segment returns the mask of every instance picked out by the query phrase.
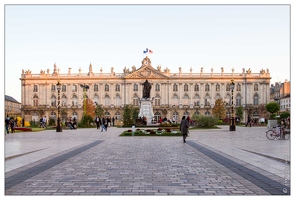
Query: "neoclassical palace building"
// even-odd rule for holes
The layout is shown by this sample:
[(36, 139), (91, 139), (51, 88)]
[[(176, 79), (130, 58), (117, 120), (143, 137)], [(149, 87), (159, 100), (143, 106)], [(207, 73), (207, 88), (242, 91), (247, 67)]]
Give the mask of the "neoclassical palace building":
[(248, 114), (255, 118), (263, 117), (259, 107), (270, 102), (270, 74), (268, 69), (262, 70), (258, 73), (252, 73), (251, 69), (245, 70), (235, 73), (233, 68), (231, 73), (225, 73), (222, 67), (218, 73), (211, 69), (211, 73), (203, 73), (203, 68), (198, 72), (193, 72), (192, 67), (189, 73), (182, 73), (182, 68), (180, 67), (178, 72), (170, 72), (170, 68), (162, 69), (161, 66), (152, 67), (149, 57), (145, 57), (140, 67), (124, 68), (122, 73), (115, 73), (112, 67), (109, 73), (103, 73), (103, 69), (100, 69), (100, 73), (94, 73), (90, 64), (88, 73), (82, 73), (81, 67), (78, 73), (72, 73), (70, 67), (67, 74), (60, 74), (55, 63), (54, 65), (53, 72), (41, 70), (39, 74), (34, 74), (29, 70), (22, 70), (21, 78), (22, 90), (22, 104), (21, 108), (22, 114), (26, 121), (38, 121), (40, 117), (46, 116), (48, 118), (57, 119), (58, 107), (58, 93), (56, 84), (59, 81), (61, 85), (60, 96), (60, 103), (61, 117), (63, 122), (70, 117), (75, 117), (79, 122), (83, 114), (83, 103), (84, 95), (83, 88), (79, 86), (86, 84), (89, 88), (86, 93), (87, 97), (91, 99), (95, 104), (100, 104), (103, 108), (107, 117), (116, 117), (119, 121), (122, 117), (125, 105), (130, 105), (139, 106), (139, 98), (142, 98), (143, 83), (147, 80), (152, 86), (150, 93), (151, 98), (153, 98), (153, 111), (155, 119), (167, 117), (169, 119), (175, 118), (179, 122), (183, 115), (211, 115), (216, 99), (221, 98), (226, 101), (227, 116), (231, 117), (231, 91), (230, 87), (231, 79), (235, 82), (233, 107), (242, 106), (244, 109), (244, 121)]

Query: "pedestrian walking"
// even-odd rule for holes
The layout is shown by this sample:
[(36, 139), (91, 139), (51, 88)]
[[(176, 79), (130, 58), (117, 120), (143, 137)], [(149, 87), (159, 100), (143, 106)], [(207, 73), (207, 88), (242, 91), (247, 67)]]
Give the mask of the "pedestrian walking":
[(105, 130), (106, 132), (107, 130), (106, 126), (105, 128), (107, 122), (106, 121), (106, 120), (103, 116), (102, 121), (101, 127), (101, 131), (102, 133), (104, 128)]
[(251, 128), (251, 120), (250, 115), (248, 115), (247, 124), (246, 122), (246, 127), (247, 127), (249, 123)]
[(12, 133), (16, 132), (14, 131), (14, 127), (15, 123), (14, 125), (15, 122), (13, 117), (11, 118), (9, 124), (10, 122), (11, 133)]
[(46, 128), (47, 122), (46, 116), (43, 117), (43, 123), (42, 121), (43, 128)]
[(180, 128), (181, 133), (183, 136), (183, 143), (186, 143), (186, 138), (188, 133), (188, 129), (189, 125), (187, 119), (186, 120), (185, 116), (183, 116), (181, 121)]
[(113, 116), (112, 119), (112, 123), (114, 127), (115, 122), (115, 118)]
[(8, 135), (9, 133), (10, 119), (8, 115), (7, 116), (5, 120), (5, 124), (6, 132)]
[(97, 128), (98, 130), (100, 126), (99, 123), (99, 118), (100, 117), (96, 116), (95, 121)]

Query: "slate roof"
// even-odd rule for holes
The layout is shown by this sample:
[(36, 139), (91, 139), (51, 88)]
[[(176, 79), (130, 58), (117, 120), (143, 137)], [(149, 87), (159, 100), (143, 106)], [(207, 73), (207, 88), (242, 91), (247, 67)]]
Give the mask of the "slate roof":
[(19, 102), (12, 97), (7, 95), (5, 95), (5, 101), (10, 101), (11, 102), (18, 103), (21, 104)]

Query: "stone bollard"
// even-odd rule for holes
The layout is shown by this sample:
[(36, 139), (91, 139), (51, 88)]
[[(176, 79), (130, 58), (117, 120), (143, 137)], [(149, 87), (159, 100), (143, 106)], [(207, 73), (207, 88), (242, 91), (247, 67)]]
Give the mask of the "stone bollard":
[(135, 126), (132, 126), (132, 136), (134, 136), (135, 128)]

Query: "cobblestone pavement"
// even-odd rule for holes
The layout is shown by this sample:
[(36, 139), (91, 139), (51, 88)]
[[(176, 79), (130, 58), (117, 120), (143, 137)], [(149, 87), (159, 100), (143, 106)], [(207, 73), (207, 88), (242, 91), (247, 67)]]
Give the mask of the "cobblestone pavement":
[(20, 133), (5, 135), (5, 195), (165, 195), (290, 195), (290, 140), (268, 140), (265, 136), (266, 127), (237, 127), (237, 131), (233, 132), (228, 131), (228, 126), (215, 130), (191, 130), (186, 144), (182, 142), (182, 137), (117, 137), (125, 129), (110, 127), (106, 133), (99, 130), (92, 129), (64, 130), (61, 134), (54, 131), (47, 131), (35, 133)]

